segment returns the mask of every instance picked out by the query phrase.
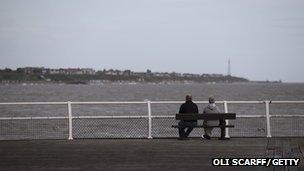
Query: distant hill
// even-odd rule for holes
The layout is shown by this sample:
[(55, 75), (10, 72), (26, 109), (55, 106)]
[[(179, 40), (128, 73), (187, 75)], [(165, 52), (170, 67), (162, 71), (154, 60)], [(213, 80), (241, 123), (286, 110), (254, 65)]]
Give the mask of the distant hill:
[(245, 82), (249, 82), (249, 80), (245, 78), (233, 76), (229, 76), (220, 74), (198, 74), (169, 72), (151, 72), (149, 69), (145, 72), (135, 72), (128, 70), (123, 71), (110, 69), (110, 70), (95, 71), (89, 68), (81, 69), (78, 68), (74, 69), (56, 69), (38, 68), (29, 67), (25, 68), (19, 68), (15, 70), (8, 69), (0, 70), (0, 80), (2, 83), (35, 82), (59, 82), (76, 84), (80, 84), (95, 82), (143, 82), (141, 83), (150, 82), (156, 83), (169, 82), (175, 82), (186, 83), (190, 82), (207, 83), (217, 83), (222, 82), (222, 83)]

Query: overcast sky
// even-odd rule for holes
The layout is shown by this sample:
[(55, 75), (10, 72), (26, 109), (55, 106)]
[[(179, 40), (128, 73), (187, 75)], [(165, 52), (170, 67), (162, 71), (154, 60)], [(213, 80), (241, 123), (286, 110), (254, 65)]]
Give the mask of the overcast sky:
[(227, 74), (227, 59), (230, 58), (232, 75), (245, 77), (251, 80), (281, 80), (287, 82), (304, 82), (304, 0), (298, 0), (193, 0), (56, 0), (0, 0), (0, 68), (11, 67), (40, 66), (56, 68), (63, 67), (91, 67), (97, 69), (129, 69), (137, 71), (144, 71), (148, 69), (155, 71), (202, 73), (212, 73)]

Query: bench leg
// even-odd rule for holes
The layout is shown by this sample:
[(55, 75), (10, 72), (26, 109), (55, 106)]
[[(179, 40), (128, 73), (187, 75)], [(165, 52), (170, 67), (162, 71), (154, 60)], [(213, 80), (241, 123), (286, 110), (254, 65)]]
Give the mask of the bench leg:
[(225, 127), (226, 123), (225, 120), (220, 120), (220, 124), (221, 128), (220, 126), (221, 131), (221, 135), (219, 139), (221, 140), (225, 140), (230, 138), (225, 138), (225, 134), (226, 130)]
[(224, 139), (225, 137), (225, 127), (221, 127), (221, 134), (220, 139)]

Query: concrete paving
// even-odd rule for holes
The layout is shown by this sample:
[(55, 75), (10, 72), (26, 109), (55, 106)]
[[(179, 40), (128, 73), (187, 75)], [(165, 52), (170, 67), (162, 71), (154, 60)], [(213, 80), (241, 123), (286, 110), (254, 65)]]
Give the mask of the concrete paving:
[[(203, 140), (198, 138), (194, 138), (189, 140), (165, 139), (90, 139), (66, 140), (38, 140), (16, 141), (0, 141), (0, 170), (131, 170), (200, 170), (257, 170), (261, 171), (276, 170), (304, 170), (303, 158), (304, 144), (304, 138), (232, 138), (229, 140), (221, 141), (216, 139), (208, 140)], [(277, 157), (275, 158), (300, 158), (300, 165), (297, 167), (265, 167), (257, 166), (247, 167), (243, 166), (239, 167), (226, 166), (218, 167), (212, 166), (212, 158), (242, 158), (244, 157), (251, 158)]]

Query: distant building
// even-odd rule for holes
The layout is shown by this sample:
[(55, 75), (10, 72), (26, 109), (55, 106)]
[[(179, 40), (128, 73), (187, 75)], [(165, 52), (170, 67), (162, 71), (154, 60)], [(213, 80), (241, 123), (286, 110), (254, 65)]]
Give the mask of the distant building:
[(50, 72), (52, 74), (58, 74), (73, 75), (94, 75), (96, 73), (95, 70), (94, 70), (90, 68), (69, 68), (65, 69), (61, 68), (59, 70), (57, 69), (51, 69)]
[(94, 70), (91, 68), (83, 68), (81, 69), (82, 73), (82, 74), (93, 75), (96, 73), (95, 70)]
[(223, 75), (221, 74), (211, 74), (212, 77), (218, 77), (216, 78), (223, 77)]
[(21, 68), (22, 71), (26, 74), (47, 74), (49, 71), (50, 70), (43, 67), (24, 67), (26, 68)]
[(210, 77), (210, 74), (202, 74), (201, 76), (205, 78), (208, 77)]
[(124, 76), (131, 76), (131, 70), (125, 70), (123, 73)]
[(24, 67), (26, 68), (22, 68), (24, 73), (27, 74), (33, 74), (35, 69), (37, 68), (31, 67)]
[(124, 72), (119, 70), (115, 70), (117, 76), (118, 75), (123, 75), (124, 73)]
[(49, 74), (50, 73), (50, 69), (46, 68), (43, 68), (42, 71), (43, 76), (45, 74)]
[(151, 70), (147, 69), (146, 74), (147, 77), (149, 77), (153, 76), (153, 74)]
[(182, 75), (182, 74), (174, 72), (170, 73), (170, 76), (173, 77), (181, 77)]
[(104, 73), (106, 75), (117, 75), (117, 72), (112, 69), (108, 70), (105, 70)]
[(66, 69), (60, 68), (59, 70), (59, 74), (67, 74), (65, 70)]
[(153, 72), (153, 76), (158, 77), (169, 77), (172, 75), (166, 72), (166, 73), (155, 72), (154, 74)]
[(185, 73), (181, 76), (188, 78), (197, 78), (201, 76), (199, 74), (195, 74)]
[(162, 77), (163, 76), (162, 73), (156, 72), (154, 74), (155, 77)]
[(134, 72), (133, 75), (135, 76), (144, 77), (146, 74), (146, 72)]
[(162, 72), (163, 77), (170, 77), (170, 74), (167, 72), (163, 73)]
[(50, 69), (50, 72), (48, 73), (53, 74), (60, 74), (60, 70), (58, 69)]
[(80, 68), (67, 68), (69, 69), (64, 69), (64, 73), (68, 75), (75, 75), (73, 74), (78, 75), (82, 75), (83, 73)]

